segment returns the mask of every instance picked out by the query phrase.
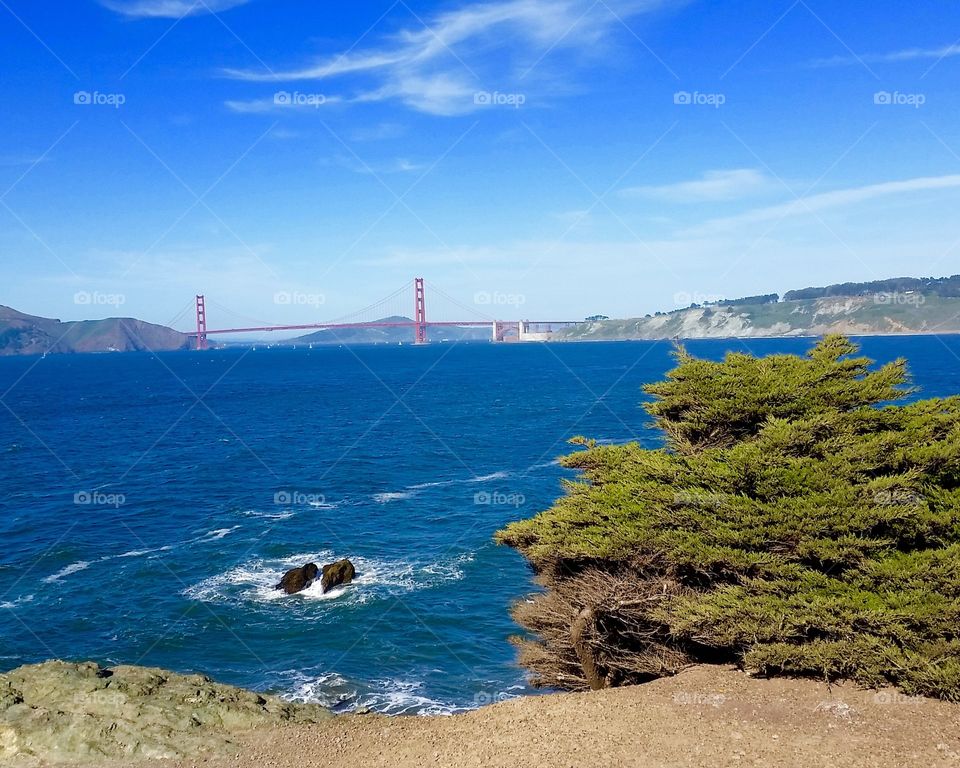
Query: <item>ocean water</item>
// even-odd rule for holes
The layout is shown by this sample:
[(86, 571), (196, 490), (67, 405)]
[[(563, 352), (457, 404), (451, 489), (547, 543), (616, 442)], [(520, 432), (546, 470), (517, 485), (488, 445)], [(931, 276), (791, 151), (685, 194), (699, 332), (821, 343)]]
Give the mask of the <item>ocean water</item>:
[[(658, 445), (640, 405), (642, 383), (658, 380), (671, 365), (669, 343), (634, 342), (554, 345), (454, 345), (245, 351), (1, 359), (0, 369), (0, 671), (50, 658), (142, 664), (210, 675), (221, 681), (348, 710), (362, 706), (393, 714), (443, 714), (533, 692), (515, 661), (509, 605), (535, 589), (529, 569), (518, 554), (491, 542), (497, 528), (550, 506), (566, 473), (555, 462), (573, 435)], [(880, 361), (907, 356), (923, 396), (960, 393), (960, 340), (957, 336), (861, 339), (866, 353)], [(288, 567), (331, 561), (351, 557), (359, 572), (355, 583), (322, 596), (317, 588), (289, 597), (271, 588)], [(693, 353), (717, 359), (728, 349), (802, 352), (810, 340), (690, 341)]]

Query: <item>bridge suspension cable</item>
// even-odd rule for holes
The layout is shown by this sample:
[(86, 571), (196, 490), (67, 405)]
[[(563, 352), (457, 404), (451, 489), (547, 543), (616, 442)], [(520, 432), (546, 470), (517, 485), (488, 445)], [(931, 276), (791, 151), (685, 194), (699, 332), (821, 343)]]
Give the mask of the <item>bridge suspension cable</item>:
[(493, 323), (497, 319), (478, 310), (476, 306), (468, 306), (458, 301), (431, 282), (427, 282), (426, 284), (430, 291), (431, 295), (437, 294), (442, 298), (459, 309), (480, 319)]

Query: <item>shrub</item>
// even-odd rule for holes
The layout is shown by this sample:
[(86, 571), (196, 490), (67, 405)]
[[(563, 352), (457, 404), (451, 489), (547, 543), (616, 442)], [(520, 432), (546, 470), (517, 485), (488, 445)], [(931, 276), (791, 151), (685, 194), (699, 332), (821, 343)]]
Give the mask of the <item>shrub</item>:
[(497, 539), (527, 556), (546, 591), (517, 604), (513, 615), (533, 635), (516, 640), (536, 684), (573, 689), (634, 683), (673, 673), (695, 662), (733, 662), (758, 673), (853, 679), (865, 685), (895, 684), (906, 693), (960, 699), (960, 397), (894, 404), (909, 392), (906, 363), (901, 360), (874, 370), (848, 339), (831, 335), (804, 356), (729, 354), (722, 363), (695, 359), (681, 349), (666, 381), (644, 387), (653, 400), (645, 406), (667, 438), (663, 449), (649, 450), (634, 444), (601, 447), (581, 437), (573, 441), (585, 448), (562, 460), (583, 473), (549, 511), (498, 532)]

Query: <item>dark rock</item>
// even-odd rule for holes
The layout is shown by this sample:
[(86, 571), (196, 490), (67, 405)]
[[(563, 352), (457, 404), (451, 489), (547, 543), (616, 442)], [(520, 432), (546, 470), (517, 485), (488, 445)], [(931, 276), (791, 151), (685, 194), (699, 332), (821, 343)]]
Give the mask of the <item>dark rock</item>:
[(342, 559), (332, 564), (324, 565), (322, 571), (321, 586), (323, 594), (337, 586), (351, 583), (356, 574), (355, 568), (351, 561), (347, 559)]
[(289, 570), (275, 587), (278, 590), (282, 590), (287, 594), (294, 594), (309, 588), (319, 573), (319, 567), (314, 563), (309, 563), (301, 567)]

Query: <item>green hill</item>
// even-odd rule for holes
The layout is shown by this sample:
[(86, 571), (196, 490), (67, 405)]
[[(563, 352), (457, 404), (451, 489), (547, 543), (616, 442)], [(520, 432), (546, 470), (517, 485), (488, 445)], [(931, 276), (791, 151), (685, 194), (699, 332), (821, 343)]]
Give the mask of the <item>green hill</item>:
[(101, 320), (68, 322), (25, 314), (0, 304), (0, 355), (32, 355), (54, 353), (76, 353), (179, 350), (188, 348), (190, 340), (186, 335), (167, 327), (131, 318), (110, 318)]

